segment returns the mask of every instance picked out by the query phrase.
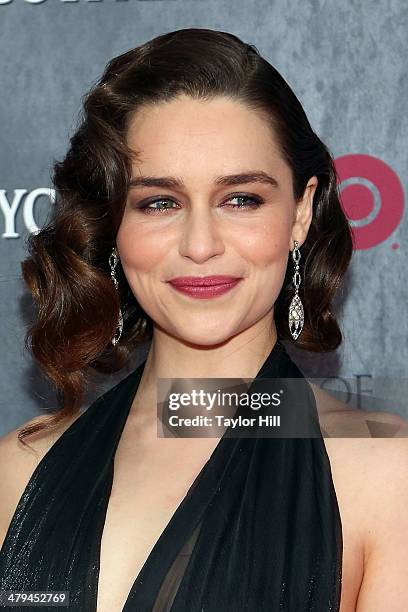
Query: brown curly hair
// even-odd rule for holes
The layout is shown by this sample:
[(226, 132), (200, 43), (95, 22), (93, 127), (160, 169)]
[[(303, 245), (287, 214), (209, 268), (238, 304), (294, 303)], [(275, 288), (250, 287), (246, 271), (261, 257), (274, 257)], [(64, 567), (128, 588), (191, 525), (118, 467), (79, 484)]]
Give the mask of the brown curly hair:
[[(299, 291), (306, 315), (303, 331), (296, 343), (297, 347), (313, 351), (335, 350), (342, 342), (342, 335), (332, 309), (332, 300), (343, 279), (353, 252), (352, 232), (340, 202), (334, 161), (328, 149), (312, 129), (301, 104), (285, 80), (252, 44), (246, 44), (233, 34), (209, 29), (187, 28), (163, 34), (110, 60), (100, 78), (84, 96), (79, 122), (64, 160), (54, 163), (53, 181), (56, 196), (51, 218), (39, 232), (29, 235), (25, 243), (30, 255), (21, 264), (23, 277), (38, 308), (35, 321), (26, 332), (25, 343), (42, 370), (57, 388), (58, 410), (47, 423), (34, 423), (19, 431), (19, 440), (41, 429), (54, 427), (61, 421), (78, 413), (83, 402), (87, 376), (92, 370), (104, 373), (116, 372), (126, 365), (133, 350), (152, 338), (153, 322), (137, 302), (120, 267), (117, 271), (119, 290), (117, 294), (110, 276), (108, 261), (122, 217), (131, 175), (132, 152), (126, 144), (127, 127), (134, 113), (144, 105), (169, 101), (183, 92), (194, 99), (209, 99), (215, 96), (227, 96), (262, 114), (273, 128), (285, 160), (292, 170), (294, 198), (300, 200), (310, 176), (317, 175), (318, 185), (314, 196), (313, 217), (306, 241), (301, 247), (303, 276)], [(283, 285), (274, 307), (275, 322), (279, 338), (292, 340), (288, 326), (288, 307), (293, 296), (292, 267), (288, 265)], [(124, 327), (120, 342), (115, 347), (110, 343), (118, 322), (119, 307), (123, 313)]]

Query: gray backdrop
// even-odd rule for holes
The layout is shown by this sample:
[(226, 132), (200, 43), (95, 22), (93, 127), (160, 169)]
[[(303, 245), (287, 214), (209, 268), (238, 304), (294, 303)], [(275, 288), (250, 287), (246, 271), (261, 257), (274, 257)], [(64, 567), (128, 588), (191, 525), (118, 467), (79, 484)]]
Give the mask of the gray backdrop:
[[(336, 303), (346, 341), (335, 353), (323, 355), (307, 354), (289, 346), (290, 353), (308, 376), (336, 379), (353, 394), (361, 393), (368, 410), (380, 407), (406, 415), (407, 375), (406, 261), (403, 256), (408, 230), (404, 209), (407, 186), (408, 91), (407, 64), (408, 38), (408, 6), (405, 0), (298, 0), (210, 0), (0, 0), (1, 97), (0, 202), (2, 231), (0, 249), (2, 367), (0, 372), (1, 392), (0, 435), (56, 403), (54, 392), (24, 348), (23, 340), (30, 311), (30, 297), (20, 277), (20, 262), (25, 256), (23, 238), (42, 223), (49, 209), (50, 169), (54, 160), (63, 156), (80, 107), (80, 99), (112, 57), (159, 34), (184, 27), (205, 27), (232, 32), (252, 44), (283, 74), (300, 99), (316, 132), (330, 147), (341, 175), (343, 201), (355, 231), (357, 247), (344, 291)], [(129, 369), (100, 381), (106, 389), (128, 373)], [(134, 368), (146, 354), (141, 350), (133, 359)], [(376, 400), (386, 388), (380, 403)]]

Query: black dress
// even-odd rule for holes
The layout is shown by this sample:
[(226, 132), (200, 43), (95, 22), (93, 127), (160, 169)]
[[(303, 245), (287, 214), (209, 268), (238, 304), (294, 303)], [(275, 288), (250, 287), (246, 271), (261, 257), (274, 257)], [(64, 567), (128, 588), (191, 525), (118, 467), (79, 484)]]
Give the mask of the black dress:
[[(341, 520), (328, 457), (321, 432), (317, 425), (317, 435), (301, 438), (232, 437), (227, 429), (154, 546), (130, 591), (123, 610), (114, 612), (279, 612), (338, 612), (340, 604), (343, 544)], [(38, 464), (20, 499), (0, 552), (0, 590), (37, 591), (69, 591), (69, 606), (62, 609), (80, 612), (96, 612), (101, 537), (113, 480), (114, 456), (146, 362), (100, 397), (61, 435)], [(303, 410), (318, 424), (316, 406), (311, 388), (301, 372), (291, 359), (282, 343), (277, 341), (253, 382), (266, 378), (298, 378), (304, 381)], [(9, 609), (26, 611), (35, 607), (15, 606)], [(37, 610), (56, 610), (55, 606), (41, 605)]]

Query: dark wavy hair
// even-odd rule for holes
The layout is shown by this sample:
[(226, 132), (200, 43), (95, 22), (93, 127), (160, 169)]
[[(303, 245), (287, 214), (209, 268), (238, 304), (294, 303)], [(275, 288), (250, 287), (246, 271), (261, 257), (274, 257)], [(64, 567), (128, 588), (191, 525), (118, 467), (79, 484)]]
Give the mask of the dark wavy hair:
[[(42, 370), (57, 388), (58, 409), (46, 423), (33, 423), (20, 431), (19, 440), (43, 428), (52, 428), (64, 419), (78, 413), (83, 402), (87, 378), (91, 370), (106, 373), (118, 371), (126, 365), (133, 350), (152, 338), (153, 322), (137, 302), (120, 267), (117, 271), (118, 293), (112, 283), (108, 261), (122, 217), (131, 175), (132, 152), (126, 144), (126, 133), (133, 114), (144, 105), (169, 101), (181, 94), (202, 100), (226, 96), (261, 114), (273, 129), (283, 156), (291, 169), (295, 200), (301, 198), (309, 179), (315, 174), (319, 182), (314, 196), (313, 217), (306, 240), (302, 247), (300, 297), (304, 306), (305, 322), (296, 347), (317, 352), (333, 350), (342, 342), (342, 335), (332, 308), (334, 294), (341, 284), (352, 255), (353, 247), (351, 229), (340, 202), (334, 161), (328, 149), (312, 129), (300, 102), (286, 81), (252, 44), (246, 44), (233, 34), (209, 29), (187, 28), (163, 34), (112, 59), (107, 65), (101, 77), (84, 96), (79, 122), (64, 159), (53, 165), (53, 180), (56, 196), (51, 218), (39, 232), (29, 235), (26, 241), (29, 256), (21, 264), (23, 277), (37, 307), (36, 317), (26, 334), (25, 343)], [(273, 309), (278, 338), (292, 340), (288, 326), (288, 307), (293, 296), (292, 267), (288, 265), (283, 285)], [(119, 307), (123, 312), (124, 327), (120, 342), (115, 347), (110, 343), (118, 322)]]

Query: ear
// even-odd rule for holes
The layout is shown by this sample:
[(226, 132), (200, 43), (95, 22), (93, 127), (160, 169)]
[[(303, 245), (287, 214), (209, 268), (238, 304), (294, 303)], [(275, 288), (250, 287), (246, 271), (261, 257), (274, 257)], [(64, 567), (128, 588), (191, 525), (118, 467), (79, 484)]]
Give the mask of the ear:
[(291, 234), (291, 242), (290, 249), (294, 250), (294, 240), (298, 241), (299, 247), (305, 242), (313, 216), (313, 199), (318, 184), (318, 180), (316, 176), (313, 176), (308, 182), (305, 188), (303, 196), (295, 203), (294, 218)]

